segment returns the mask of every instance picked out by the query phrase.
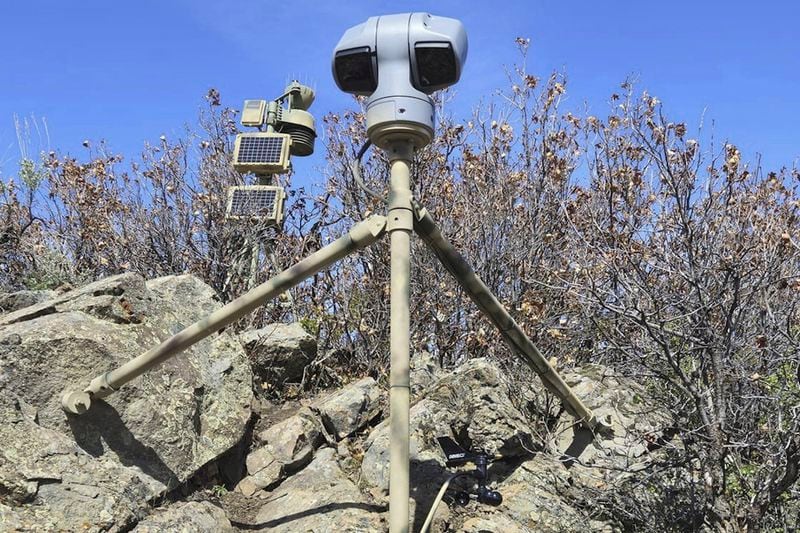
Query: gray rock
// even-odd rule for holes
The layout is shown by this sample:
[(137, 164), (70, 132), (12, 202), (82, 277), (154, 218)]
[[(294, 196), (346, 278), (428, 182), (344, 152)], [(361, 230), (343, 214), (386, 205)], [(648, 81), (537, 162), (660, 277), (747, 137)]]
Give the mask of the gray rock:
[[(21, 504), (36, 495), (30, 504), (56, 516), (86, 502), (88, 528), (127, 527), (137, 516), (139, 505), (189, 479), (196, 471), (237, 444), (243, 436), (251, 413), (252, 375), (241, 345), (227, 333), (215, 334), (123, 387), (104, 401), (94, 402), (90, 411), (80, 416), (67, 416), (59, 406), (63, 391), (87, 385), (90, 378), (119, 366), (219, 307), (210, 288), (192, 276), (171, 276), (146, 283), (138, 275), (126, 274), (102, 280), (45, 302), (0, 317), (0, 390), (19, 399), (20, 411), (36, 414), (24, 424), (51, 436), (32, 443), (26, 432), (5, 432), (0, 439), (0, 449), (17, 450), (10, 461), (37, 464), (42, 456), (73, 457), (81, 466), (67, 464), (44, 477), (14, 470), (0, 481), (0, 494), (10, 489), (23, 496), (15, 501)], [(50, 453), (50, 442), (71, 450)], [(113, 491), (105, 497), (111, 479)]]
[[(647, 454), (646, 442), (655, 440), (670, 423), (672, 417), (644, 400), (649, 396), (640, 384), (628, 379), (621, 378), (609, 368), (598, 365), (586, 365), (573, 372), (565, 374), (564, 379), (580, 398), (584, 399), (585, 404), (600, 417), (611, 417), (613, 436), (608, 439), (596, 439), (580, 454), (579, 461), (584, 464), (604, 464), (608, 466), (628, 467), (640, 462)], [(557, 447), (563, 451), (573, 439), (573, 431), (563, 420), (557, 431)]]
[(424, 350), (414, 353), (410, 362), (410, 381), (412, 397), (416, 399), (424, 394), (429, 386), (437, 380), (442, 375), (442, 371), (435, 357), (429, 352)]
[(459, 530), (460, 533), (480, 533), (501, 531), (504, 533), (528, 533), (539, 530), (534, 529), (524, 528), (514, 521), (506, 516), (497, 514), (487, 510), (488, 516), (473, 516), (469, 517), (464, 521)]
[[(438, 479), (444, 470), (444, 460), (435, 438), (439, 436), (450, 435), (451, 413), (443, 410), (441, 406), (430, 400), (423, 399), (411, 407), (410, 414), (411, 432), (409, 450), (412, 467), (412, 476), (423, 482), (432, 476)], [(390, 440), (389, 419), (382, 422), (371, 432), (365, 443), (366, 450), (361, 466), (362, 478), (371, 486), (375, 487), (388, 492), (389, 474), (389, 446)]]
[(239, 337), (253, 363), (258, 385), (262, 383), (274, 385), (287, 381), (299, 381), (302, 377), (305, 367), (315, 358), (317, 349), (316, 340), (298, 323), (287, 324), (275, 323), (263, 328), (242, 333)]
[(570, 472), (556, 457), (544, 454), (522, 464), (496, 487), (503, 496), (503, 504), (497, 508), (483, 510), (493, 522), (510, 521), (523, 531), (539, 531), (557, 533), (565, 531), (591, 531), (588, 516), (569, 501), (564, 499), (564, 493), (572, 490), (570, 484)]
[(51, 522), (49, 524), (43, 519), (36, 520), (32, 522), (27, 522), (20, 512), (0, 502), (0, 531), (24, 531), (37, 529), (41, 531), (50, 531), (55, 528), (55, 524)]
[(50, 300), (56, 297), (56, 292), (48, 290), (24, 290), (10, 293), (0, 293), (0, 314), (13, 312), (46, 301)]
[[(473, 449), (505, 454), (510, 457), (527, 455), (533, 447), (531, 431), (522, 415), (513, 405), (496, 365), (485, 359), (474, 359), (450, 373), (441, 373), (441, 378), (428, 387), (422, 399), (412, 405), (410, 413), (411, 438), (410, 445), (412, 513), (415, 531), (420, 528), (428, 512), (433, 499), (448, 475), (443, 455), (436, 437), (447, 436), (463, 441), (468, 439)], [(366, 450), (361, 466), (362, 479), (369, 485), (386, 492), (389, 481), (389, 447), (390, 441), (389, 420), (385, 420), (370, 433), (365, 443)]]
[[(423, 398), (411, 406), (410, 417), (411, 430), (410, 455), (413, 467), (412, 476), (420, 479), (421, 485), (417, 487), (422, 493), (439, 489), (428, 485), (427, 480), (436, 479), (438, 484), (444, 468), (444, 459), (436, 438), (442, 435), (463, 440), (466, 435), (473, 449), (482, 449), (490, 453), (501, 453), (509, 457), (527, 455), (534, 447), (530, 428), (520, 412), (514, 407), (502, 382), (498, 368), (487, 359), (473, 359), (452, 373), (443, 373), (441, 378), (428, 388)], [(370, 485), (386, 490), (388, 486), (389, 419), (382, 422), (371, 432), (365, 444), (366, 451), (362, 464), (362, 475)]]
[(237, 485), (236, 490), (249, 497), (259, 490), (266, 488), (270, 488), (278, 483), (283, 477), (283, 465), (274, 456), (269, 446), (265, 446), (248, 455), (246, 462), (247, 470), (249, 475), (241, 480)]
[(324, 442), (313, 413), (308, 408), (302, 408), (298, 413), (282, 421), (259, 433), (258, 438), (264, 444), (248, 456), (246, 462), (248, 476), (241, 480), (236, 489), (248, 496), (262, 489), (269, 488), (291, 474), (304, 467), (312, 460), (315, 449)]
[(237, 530), (233, 527), (222, 509), (206, 501), (207, 502), (196, 502), (180, 503), (159, 509), (142, 521), (132, 530), (137, 533), (162, 533), (166, 532), (195, 533), (231, 533)]
[(59, 432), (40, 426), (24, 411), (24, 401), (6, 389), (0, 389), (0, 464), (0, 501), (9, 507), (0, 508), (0, 530), (52, 530), (113, 531), (124, 530), (146, 514), (146, 503), (151, 492), (136, 468), (125, 466), (107, 457), (93, 457), (77, 445), (74, 440)]
[(79, 311), (101, 319), (124, 324), (141, 322), (144, 312), (149, 311), (149, 298), (143, 277), (133, 274), (122, 274), (103, 279), (80, 288), (7, 314), (0, 317), (0, 326), (32, 320), (39, 317), (70, 311)]
[(284, 466), (284, 470), (290, 473), (308, 464), (311, 460), (314, 450), (322, 444), (324, 440), (318, 426), (319, 422), (309, 408), (301, 408), (299, 412), (285, 420), (274, 425), (258, 434), (259, 440), (271, 448), (273, 454)]
[(346, 437), (365, 426), (380, 413), (380, 390), (375, 380), (369, 376), (351, 384), (315, 402), (312, 408), (319, 413), (326, 430), (338, 440)]
[(297, 474), (284, 481), (276, 490), (271, 493), (267, 502), (258, 512), (255, 518), (258, 530), (268, 530), (274, 532), (294, 532), (298, 531), (326, 533), (332, 531), (352, 532), (381, 531), (386, 529), (384, 512), (386, 507), (369, 503), (354, 484), (347, 477), (337, 464), (335, 451), (330, 448), (320, 449), (311, 464)]
[[(490, 483), (504, 496), (504, 502), (497, 508), (473, 503), (448, 510), (445, 503), (436, 514), (447, 517), (450, 530), (475, 532), (482, 531), (618, 531), (614, 524), (589, 515), (580, 504), (587, 491), (610, 490), (614, 480), (625, 479), (624, 469), (650, 460), (642, 437), (664, 427), (669, 418), (642, 400), (646, 394), (637, 384), (617, 376), (602, 367), (586, 367), (565, 376), (577, 395), (600, 414), (611, 414), (615, 422), (615, 439), (589, 439), (586, 447), (575, 447), (576, 437), (572, 420), (565, 415), (550, 435), (540, 426), (535, 434), (530, 423), (515, 406), (498, 367), (489, 360), (475, 358), (449, 374), (444, 372), (410, 408), (411, 431), (410, 450), (413, 529), (418, 529), (426, 517), (433, 498), (451, 471), (444, 466), (444, 458), (435, 437), (447, 435), (472, 448), (519, 458), (520, 463), (497, 463), (491, 470)], [(367, 485), (385, 493), (388, 488), (389, 460), (389, 421), (385, 420), (372, 431), (364, 443), (365, 452), (361, 466), (361, 478)], [(566, 450), (580, 451), (577, 461), (569, 462)], [(542, 390), (541, 384), (533, 382), (531, 389)]]
[[(506, 457), (518, 457), (527, 455), (535, 451), (530, 423), (513, 404), (509, 390), (500, 370), (495, 364), (486, 359), (473, 359), (443, 377), (430, 387), (425, 398), (439, 405), (439, 409), (450, 414), (453, 437), (463, 441), (465, 436), (473, 449), (500, 454)], [(539, 386), (539, 382), (532, 385)]]

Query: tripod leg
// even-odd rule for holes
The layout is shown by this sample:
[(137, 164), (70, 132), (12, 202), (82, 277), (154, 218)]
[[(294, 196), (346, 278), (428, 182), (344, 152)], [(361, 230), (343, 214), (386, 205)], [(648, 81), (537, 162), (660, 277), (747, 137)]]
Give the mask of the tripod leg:
[(96, 377), (83, 392), (67, 392), (62, 398), (62, 408), (69, 413), (81, 414), (90, 407), (91, 399), (106, 397), (126, 383), (213, 333), (229, 325), (280, 294), (353, 252), (371, 244), (381, 237), (386, 227), (386, 217), (374, 216), (355, 226), (345, 235), (219, 309), (176, 334), (159, 345), (131, 360), (116, 369)]
[(506, 342), (541, 378), (545, 386), (563, 402), (568, 412), (582, 423), (592, 429), (605, 429), (604, 422), (597, 419), (573, 392), (557, 372), (544, 357), (469, 264), (443, 235), (427, 210), (417, 205), (415, 209), (415, 220), (414, 229), (434, 252), (440, 261), (467, 293), (480, 310), (487, 316), (498, 329)]
[(407, 533), (409, 529), (409, 503), (410, 487), (409, 466), (410, 358), (410, 318), (409, 305), (410, 283), (410, 240), (413, 229), (413, 210), (410, 180), (411, 146), (406, 146), (401, 149), (397, 146), (390, 156), (391, 168), (389, 203), (387, 230), (390, 236), (391, 272), (390, 289), (391, 293), (390, 316), (390, 426), (389, 533)]

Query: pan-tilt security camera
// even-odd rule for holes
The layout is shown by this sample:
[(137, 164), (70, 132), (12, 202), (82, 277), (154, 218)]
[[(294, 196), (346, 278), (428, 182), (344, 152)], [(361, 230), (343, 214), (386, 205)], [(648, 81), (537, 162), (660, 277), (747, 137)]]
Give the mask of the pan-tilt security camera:
[(351, 94), (367, 96), (367, 125), (369, 138), (377, 147), (388, 148), (393, 142), (409, 142), (419, 149), (431, 141), (434, 131), (434, 104), (429, 94), (454, 84), (459, 80), (467, 53), (467, 37), (462, 23), (455, 19), (433, 16), (426, 13), (407, 13), (369, 18), (366, 22), (348, 29), (335, 48), (333, 63), (334, 78), (340, 89)]

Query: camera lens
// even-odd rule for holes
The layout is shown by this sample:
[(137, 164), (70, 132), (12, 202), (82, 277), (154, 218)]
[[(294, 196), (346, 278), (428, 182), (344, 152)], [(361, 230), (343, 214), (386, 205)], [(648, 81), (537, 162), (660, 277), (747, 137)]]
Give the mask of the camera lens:
[(457, 64), (453, 49), (449, 43), (439, 42), (430, 42), (426, 43), (418, 43), (415, 47), (415, 53), (418, 87), (422, 91), (432, 91), (447, 86), (456, 82), (458, 78), (457, 73)]
[(334, 62), (335, 78), (340, 89), (346, 92), (358, 94), (370, 94), (377, 89), (377, 67), (375, 63), (375, 55), (368, 46), (341, 51), (336, 53)]

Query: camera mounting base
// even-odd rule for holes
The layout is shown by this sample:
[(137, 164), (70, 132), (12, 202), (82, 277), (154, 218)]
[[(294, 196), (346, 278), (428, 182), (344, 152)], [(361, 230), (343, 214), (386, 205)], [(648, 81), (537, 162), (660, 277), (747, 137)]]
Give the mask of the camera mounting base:
[(368, 135), (373, 144), (383, 149), (387, 149), (394, 144), (399, 143), (409, 143), (416, 149), (420, 149), (428, 145), (432, 141), (433, 131), (422, 125), (417, 123), (396, 123), (391, 123), (379, 124), (368, 128)]
[(367, 104), (367, 134), (373, 144), (383, 149), (387, 149), (391, 144), (407, 142), (419, 150), (431, 142), (434, 132), (434, 107), (430, 98), (422, 98), (397, 96), (388, 98), (382, 98)]

